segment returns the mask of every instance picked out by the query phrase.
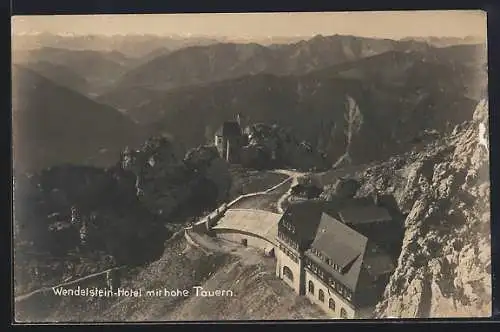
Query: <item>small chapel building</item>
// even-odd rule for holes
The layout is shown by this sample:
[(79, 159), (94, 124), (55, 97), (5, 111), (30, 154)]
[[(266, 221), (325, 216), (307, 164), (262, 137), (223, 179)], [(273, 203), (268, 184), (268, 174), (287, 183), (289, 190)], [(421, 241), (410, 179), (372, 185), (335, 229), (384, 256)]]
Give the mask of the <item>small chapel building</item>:
[(218, 152), (223, 159), (230, 163), (240, 163), (240, 151), (244, 144), (244, 138), (242, 130), (240, 125), (239, 115), (236, 121), (225, 121), (221, 126), (216, 132), (214, 141)]

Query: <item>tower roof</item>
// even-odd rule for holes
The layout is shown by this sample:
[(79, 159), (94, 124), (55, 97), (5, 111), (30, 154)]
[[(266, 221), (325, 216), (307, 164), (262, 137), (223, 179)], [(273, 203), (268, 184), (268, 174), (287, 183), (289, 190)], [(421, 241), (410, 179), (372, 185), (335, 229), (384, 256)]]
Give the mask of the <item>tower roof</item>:
[(240, 136), (241, 134), (241, 130), (240, 126), (237, 121), (227, 121), (222, 124), (222, 126), (217, 130), (216, 135), (221, 135), (226, 137), (231, 136)]
[(323, 206), (322, 202), (307, 201), (299, 203), (291, 204), (284, 213), (280, 221), (281, 225), (285, 222), (292, 224), (296, 231), (294, 235), (296, 241), (306, 246), (310, 245), (314, 238), (323, 210)]

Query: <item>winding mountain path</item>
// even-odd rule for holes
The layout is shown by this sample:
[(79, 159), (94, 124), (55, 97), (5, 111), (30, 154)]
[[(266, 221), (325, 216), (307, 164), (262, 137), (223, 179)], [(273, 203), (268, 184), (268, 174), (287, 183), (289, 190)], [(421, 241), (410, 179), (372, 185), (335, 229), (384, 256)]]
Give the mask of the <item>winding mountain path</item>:
[(278, 169), (271, 172), (288, 176), (289, 177), (279, 184), (264, 191), (247, 194), (240, 197), (228, 205), (229, 208), (238, 209), (249, 209), (262, 210), (277, 213), (283, 213), (283, 203), (290, 195), (291, 188), (297, 183), (297, 178), (307, 173), (304, 173), (291, 170)]

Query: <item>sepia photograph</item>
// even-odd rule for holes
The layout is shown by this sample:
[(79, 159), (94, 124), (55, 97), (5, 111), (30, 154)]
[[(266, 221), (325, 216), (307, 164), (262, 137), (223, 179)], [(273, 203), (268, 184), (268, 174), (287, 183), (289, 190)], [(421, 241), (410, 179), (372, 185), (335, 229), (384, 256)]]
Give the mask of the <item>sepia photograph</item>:
[(491, 317), (492, 311), (487, 14), (480, 10), (400, 11), (65, 15), (13, 16), (11, 20), (13, 179), (12, 243), (14, 323), (88, 323), (242, 321), (357, 320)]

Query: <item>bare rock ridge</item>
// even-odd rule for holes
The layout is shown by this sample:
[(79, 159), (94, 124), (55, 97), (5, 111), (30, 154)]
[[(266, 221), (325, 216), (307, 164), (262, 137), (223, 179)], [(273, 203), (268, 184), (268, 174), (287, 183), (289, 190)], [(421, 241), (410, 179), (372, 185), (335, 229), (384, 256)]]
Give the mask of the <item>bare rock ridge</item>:
[(361, 175), (365, 180), (361, 192), (376, 189), (383, 193), (390, 193), (395, 196), (400, 209), (407, 214), (404, 224), (405, 231), (402, 248), (396, 269), (376, 310), (377, 317), (421, 318), (436, 317), (485, 317), (491, 315), (491, 270), (489, 184), (489, 157), (487, 148), (480, 142), (485, 139), (479, 128), (488, 125), (488, 101), (482, 100), (475, 109), (473, 119), (449, 136), (430, 145), (423, 151), (410, 153), (404, 157), (394, 158), (384, 164), (374, 166)]
[(257, 123), (248, 126), (245, 130), (248, 139), (248, 144), (241, 149), (242, 166), (257, 168), (290, 168), (304, 170), (323, 170), (328, 169), (330, 165), (325, 155), (321, 152), (313, 148), (309, 142), (298, 140), (292, 130), (283, 128), (277, 125), (270, 125), (263, 123)]

